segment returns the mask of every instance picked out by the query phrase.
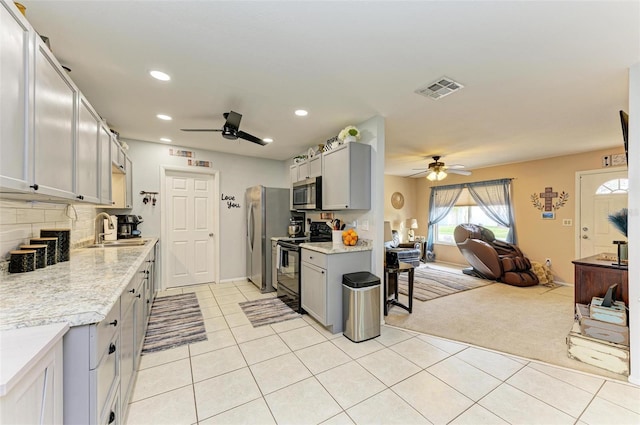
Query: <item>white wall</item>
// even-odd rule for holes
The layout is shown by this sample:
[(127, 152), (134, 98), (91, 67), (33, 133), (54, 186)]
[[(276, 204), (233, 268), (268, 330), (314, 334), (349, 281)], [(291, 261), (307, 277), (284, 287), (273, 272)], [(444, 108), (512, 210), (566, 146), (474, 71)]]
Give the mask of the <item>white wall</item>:
[(220, 281), (246, 277), (245, 253), (246, 215), (244, 208), (244, 196), (246, 188), (257, 185), (263, 185), (269, 187), (289, 187), (289, 169), (285, 161), (277, 161), (180, 147), (132, 140), (125, 140), (130, 147), (128, 153), (133, 163), (133, 187), (134, 199), (132, 213), (143, 217), (144, 223), (139, 226), (143, 236), (161, 236), (161, 231), (159, 202), (155, 207), (150, 203), (144, 204), (140, 191), (160, 192), (160, 165), (179, 166), (187, 166), (187, 158), (169, 155), (169, 148), (195, 151), (195, 160), (212, 161), (212, 170), (219, 171), (221, 196), (235, 196), (235, 203), (240, 204), (240, 208), (227, 208), (227, 201), (217, 200), (220, 208)]
[(631, 362), (631, 370), (629, 381), (640, 386), (640, 257), (640, 193), (638, 189), (640, 185), (640, 145), (640, 63), (637, 63), (630, 68), (629, 81), (629, 148), (628, 153), (629, 157), (628, 164), (629, 187), (635, 189), (629, 191), (628, 201), (629, 215), (628, 231), (629, 251), (629, 314)]

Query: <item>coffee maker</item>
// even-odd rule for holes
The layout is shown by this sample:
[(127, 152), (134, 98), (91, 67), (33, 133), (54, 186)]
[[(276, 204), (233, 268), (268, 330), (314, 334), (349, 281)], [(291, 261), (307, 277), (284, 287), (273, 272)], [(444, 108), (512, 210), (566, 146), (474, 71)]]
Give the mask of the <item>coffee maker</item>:
[(143, 222), (142, 217), (137, 215), (117, 215), (118, 221), (118, 229), (117, 238), (120, 239), (137, 238), (141, 237), (141, 232), (136, 227)]
[(289, 237), (294, 238), (303, 238), (305, 235), (305, 217), (304, 213), (292, 212), (292, 216), (290, 218), (288, 229), (288, 233)]

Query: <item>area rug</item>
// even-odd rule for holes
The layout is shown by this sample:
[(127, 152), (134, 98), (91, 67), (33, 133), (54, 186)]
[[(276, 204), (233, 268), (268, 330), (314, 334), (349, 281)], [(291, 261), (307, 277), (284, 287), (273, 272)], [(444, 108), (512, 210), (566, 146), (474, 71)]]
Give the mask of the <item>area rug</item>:
[(156, 298), (153, 303), (142, 351), (143, 355), (160, 351), (188, 344), (207, 340), (207, 337), (202, 314), (195, 293), (188, 293)]
[(292, 310), (292, 309), (279, 299), (274, 297), (243, 302), (239, 303), (240, 306), (247, 317), (250, 321), (253, 327), (257, 327), (276, 323), (301, 317), (301, 315)]
[[(492, 284), (497, 282), (489, 280), (477, 278), (466, 275), (461, 272), (449, 272), (427, 267), (415, 268), (414, 275), (414, 287), (413, 298), (420, 301), (425, 301)], [(408, 273), (401, 273), (399, 276), (398, 292), (408, 296)]]

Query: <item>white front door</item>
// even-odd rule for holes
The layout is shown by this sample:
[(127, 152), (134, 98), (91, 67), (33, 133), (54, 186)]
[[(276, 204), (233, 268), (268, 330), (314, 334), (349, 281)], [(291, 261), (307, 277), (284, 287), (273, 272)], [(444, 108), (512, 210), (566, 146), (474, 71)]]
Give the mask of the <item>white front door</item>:
[(578, 258), (582, 258), (602, 253), (617, 254), (617, 246), (613, 244), (613, 240), (627, 240), (608, 220), (609, 215), (627, 207), (628, 182), (626, 170), (604, 170), (597, 173), (585, 173), (580, 176), (580, 198), (579, 233), (580, 240)]
[(213, 175), (199, 174), (177, 171), (167, 170), (165, 175), (166, 211), (166, 232), (167, 242), (166, 246), (167, 276), (165, 281), (168, 287), (174, 287), (204, 283), (214, 283), (214, 264), (213, 239), (214, 219), (213, 202), (214, 198)]

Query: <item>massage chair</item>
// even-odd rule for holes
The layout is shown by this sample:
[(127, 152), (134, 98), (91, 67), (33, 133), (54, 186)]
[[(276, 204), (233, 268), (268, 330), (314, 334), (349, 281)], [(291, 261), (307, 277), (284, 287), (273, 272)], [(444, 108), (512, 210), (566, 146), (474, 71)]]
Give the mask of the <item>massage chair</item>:
[(531, 269), (531, 263), (517, 246), (500, 240), (496, 240), (493, 231), (478, 225), (468, 223), (459, 225), (454, 229), (454, 239), (461, 253), (472, 267), (462, 271), (466, 274), (473, 275), (483, 278), (521, 287), (537, 285), (539, 281), (536, 275)]

